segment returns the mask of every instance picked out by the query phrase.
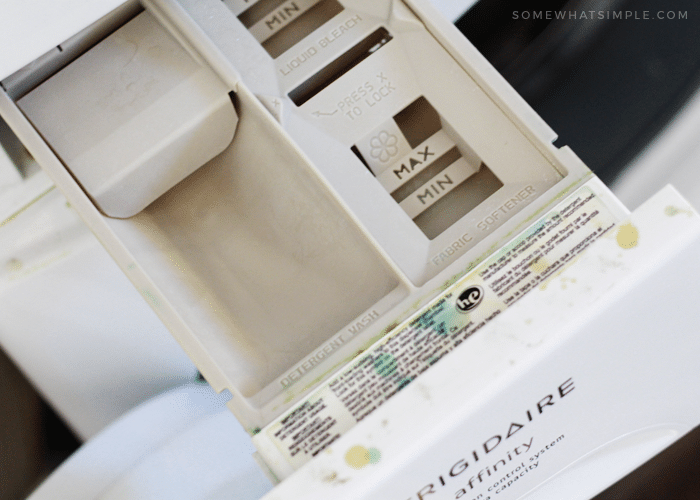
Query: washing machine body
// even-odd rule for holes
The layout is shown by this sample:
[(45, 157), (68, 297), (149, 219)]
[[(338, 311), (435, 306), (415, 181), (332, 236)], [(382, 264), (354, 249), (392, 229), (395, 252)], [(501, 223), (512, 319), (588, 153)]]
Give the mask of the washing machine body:
[(273, 487), (256, 464), (250, 458), (254, 449), (248, 437), (225, 406), (226, 398), (216, 394), (204, 383), (183, 385), (159, 395), (121, 416), (85, 444), (32, 493), (28, 498), (34, 500), (61, 498), (88, 499), (153, 499), (157, 498), (208, 499), (238, 498), (242, 500), (259, 498)]

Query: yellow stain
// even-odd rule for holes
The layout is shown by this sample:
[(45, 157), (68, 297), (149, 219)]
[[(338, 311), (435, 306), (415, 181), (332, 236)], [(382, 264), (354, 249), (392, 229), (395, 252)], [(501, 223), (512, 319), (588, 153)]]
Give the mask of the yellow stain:
[(356, 469), (360, 469), (364, 467), (370, 463), (370, 452), (365, 447), (357, 445), (359, 446), (354, 446), (348, 450), (345, 456), (345, 459), (349, 466)]
[(630, 249), (635, 247), (638, 245), (639, 233), (637, 228), (631, 223), (628, 223), (621, 226), (618, 230), (616, 239), (619, 246), (624, 249)]
[(529, 266), (532, 272), (539, 274), (545, 271), (549, 266), (548, 262), (545, 258), (541, 257), (531, 262)]
[(356, 469), (360, 469), (369, 464), (375, 464), (379, 462), (381, 458), (381, 454), (379, 450), (375, 448), (368, 449), (362, 446), (357, 445), (349, 449), (345, 456), (346, 463)]

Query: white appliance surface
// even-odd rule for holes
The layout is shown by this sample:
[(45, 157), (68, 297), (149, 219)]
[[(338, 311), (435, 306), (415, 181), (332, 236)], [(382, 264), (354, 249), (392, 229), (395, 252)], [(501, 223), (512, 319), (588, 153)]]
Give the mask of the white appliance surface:
[[(85, 226), (58, 190), (49, 188), (48, 192), (40, 192), (33, 202), (21, 207), (0, 226), (0, 345), (22, 370), (27, 377), (81, 438), (88, 438), (127, 410), (167, 389), (194, 379), (198, 371), (136, 290)], [(42, 172), (37, 172), (27, 182), (41, 181)], [(25, 186), (17, 186), (18, 193)]]
[(140, 500), (166, 498), (170, 500), (222, 500), (229, 497), (238, 500), (253, 500), (259, 498), (273, 487), (251, 459), (253, 448), (247, 435), (225, 406), (226, 395), (217, 395), (204, 385), (190, 384), (174, 389), (151, 400), (125, 415), (86, 444), (68, 460), (30, 496), (28, 500), (54, 500), (60, 498), (69, 498), (75, 500), (115, 500), (119, 499)]
[(0, 79), (8, 76), (64, 41), (90, 24), (122, 4), (124, 0), (62, 0), (29, 2), (18, 0), (8, 0), (3, 2), (0, 20), (0, 47), (3, 47), (0, 58)]

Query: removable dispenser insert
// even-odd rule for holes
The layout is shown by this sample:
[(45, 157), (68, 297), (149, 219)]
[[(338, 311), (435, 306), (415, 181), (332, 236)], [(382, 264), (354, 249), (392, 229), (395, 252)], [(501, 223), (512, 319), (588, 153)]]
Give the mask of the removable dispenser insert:
[(452, 283), (536, 221), (538, 216), (593, 176), (568, 149), (551, 146), (554, 135), (457, 32), (421, 1), (359, 0), (143, 0), (147, 11), (109, 20), (115, 27), (111, 34), (34, 88), (14, 92), (16, 76), (2, 82), (8, 93), (0, 103), (32, 153), (49, 172), (217, 391), (227, 389), (233, 396), (228, 405), (252, 436), (300, 402), (316, 387), (411, 317)]
[[(132, 280), (197, 362), (209, 381), (221, 391), (223, 383), (235, 395), (236, 413), (249, 431), (273, 416), (283, 387), (297, 382), (298, 364), (312, 358), (314, 366), (336, 362), (331, 355), (351, 356), (356, 346), (350, 340), (409, 294), (399, 275), (323, 181), (308, 160), (280, 130), (266, 109), (230, 73), (219, 77), (193, 47), (169, 33), (150, 11), (135, 13), (131, 10), (127, 18), (102, 22), (116, 25), (110, 35), (29, 90), (19, 74), (3, 82), (20, 110), (41, 135), (32, 140), (48, 144), (55, 156), (34, 155), (55, 171), (82, 202), (71, 202), (111, 250)], [(208, 359), (218, 366), (219, 376), (204, 366)], [(209, 339), (184, 340), (192, 331)]]
[(442, 125), (440, 116), (425, 98), (421, 97), (378, 127), (351, 148), (374, 174), (379, 182), (406, 213), (431, 240), (436, 237), (504, 185), (466, 144), (460, 149)]
[[(414, 12), (402, 2), (356, 0), (260, 1), (223, 0), (235, 17), (230, 20), (230, 32), (239, 42), (239, 49), (225, 52), (248, 85), (279, 117), (281, 124), (347, 204), (371, 236), (415, 286), (423, 286), (566, 176), (566, 169), (542, 155), (472, 77), (460, 65), (459, 56), (434, 37)], [(184, 0), (182, 5), (195, 16), (196, 3)]]

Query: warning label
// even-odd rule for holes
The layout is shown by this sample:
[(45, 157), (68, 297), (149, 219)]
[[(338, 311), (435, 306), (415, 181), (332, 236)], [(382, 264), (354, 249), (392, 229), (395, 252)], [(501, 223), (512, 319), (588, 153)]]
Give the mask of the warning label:
[(585, 186), (491, 257), (436, 299), (423, 310), (383, 339), (353, 364), (332, 378), (305, 401), (266, 428), (254, 439), (269, 439), (292, 466), (298, 468), (336, 440), (345, 432), (366, 417), (515, 302), (555, 273), (615, 225), (615, 219), (599, 198)]
[(506, 305), (510, 305), (539, 283), (560, 269), (602, 234), (612, 227), (615, 222), (601, 220), (601, 209), (594, 206), (595, 195), (591, 193), (586, 196), (581, 195), (576, 197), (562, 208), (560, 212), (551, 214), (540, 221), (514, 244), (509, 245), (487, 264), (485, 269), (479, 272), (480, 276)]

